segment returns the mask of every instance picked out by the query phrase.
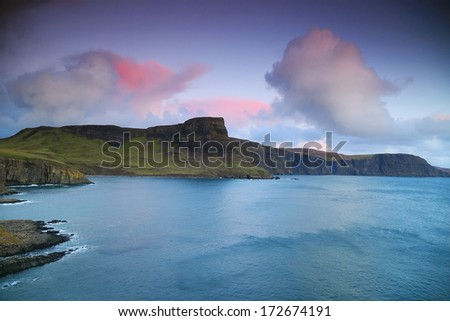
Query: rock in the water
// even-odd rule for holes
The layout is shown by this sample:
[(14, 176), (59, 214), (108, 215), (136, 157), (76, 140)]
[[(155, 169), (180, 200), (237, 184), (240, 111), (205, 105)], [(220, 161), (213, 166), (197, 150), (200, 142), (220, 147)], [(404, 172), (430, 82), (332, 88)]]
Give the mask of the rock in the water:
[(16, 199), (6, 198), (0, 198), (0, 204), (11, 204), (24, 202), (25, 200)]
[(61, 252), (55, 252), (48, 254), (33, 256), (24, 256), (26, 257), (15, 256), (3, 258), (0, 258), (0, 277), (10, 274), (16, 273), (30, 268), (40, 266), (49, 263), (54, 262), (60, 259), (66, 255), (69, 251), (63, 251)]
[(46, 222), (49, 224), (65, 223), (68, 223), (66, 222), (68, 221), (64, 220), (53, 219), (53, 220)]

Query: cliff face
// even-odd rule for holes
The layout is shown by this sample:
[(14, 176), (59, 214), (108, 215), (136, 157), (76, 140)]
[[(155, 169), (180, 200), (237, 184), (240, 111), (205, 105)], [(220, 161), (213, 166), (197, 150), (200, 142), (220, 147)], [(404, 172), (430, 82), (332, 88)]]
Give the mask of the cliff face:
[(430, 165), (427, 161), (417, 156), (406, 154), (377, 154), (372, 156), (374, 157), (363, 159), (352, 159), (348, 160), (348, 165), (350, 166), (352, 175), (388, 176), (436, 176), (445, 177), (450, 176), (448, 173)]
[(5, 187), (6, 175), (5, 168), (4, 164), (1, 164), (0, 162), (0, 195), (4, 194), (8, 192), (7, 188)]
[(196, 140), (203, 141), (210, 140), (225, 141), (229, 139), (227, 129), (226, 130), (224, 119), (220, 117), (199, 117), (188, 120), (181, 124), (151, 127), (146, 130), (146, 137), (150, 139), (156, 138), (161, 140), (170, 141), (172, 140), (174, 134), (179, 133), (183, 139), (190, 134), (195, 133)]
[[(306, 155), (299, 154), (302, 161), (296, 167), (285, 167), (286, 159), (290, 160), (294, 159), (293, 152), (285, 152), (286, 156), (280, 156), (280, 151), (276, 149), (272, 151), (272, 157), (276, 162), (277, 166), (274, 168), (268, 168), (268, 170), (275, 174), (325, 175), (349, 175), (372, 176), (401, 176), (424, 177), (450, 177), (450, 173), (430, 165), (427, 161), (417, 156), (408, 154), (375, 154), (371, 156), (360, 157), (360, 156), (342, 156), (347, 165), (334, 161), (331, 166), (325, 166), (330, 164), (325, 162), (325, 153), (318, 153), (309, 160)], [(308, 162), (318, 161), (321, 166), (307, 166)]]
[(21, 160), (9, 158), (0, 158), (0, 180), (4, 185), (25, 184), (81, 184), (92, 183), (80, 172), (58, 164), (39, 160)]
[(195, 132), (196, 138), (203, 141), (206, 140), (210, 140), (225, 141), (229, 139), (227, 130), (225, 126), (224, 119), (220, 117), (221, 118), (203, 117), (198, 118), (194, 118), (187, 121), (181, 126), (181, 136), (183, 137)]

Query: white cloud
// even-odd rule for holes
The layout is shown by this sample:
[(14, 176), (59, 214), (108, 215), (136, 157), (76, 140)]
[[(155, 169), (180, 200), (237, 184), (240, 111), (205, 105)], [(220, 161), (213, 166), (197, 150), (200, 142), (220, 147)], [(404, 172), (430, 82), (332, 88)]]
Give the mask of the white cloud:
[(328, 30), (314, 29), (305, 36), (294, 39), (288, 45), (284, 53), (282, 60), (274, 64), (271, 72), (266, 74), (266, 81), (281, 94), (283, 100), (273, 104), (275, 111), (281, 115), (311, 122), (322, 127), (327, 130), (333, 130), (342, 134), (357, 136), (367, 136), (385, 134), (392, 130), (394, 122), (389, 113), (384, 107), (381, 97), (395, 93), (399, 90), (394, 84), (379, 77), (374, 70), (366, 66), (359, 50), (354, 44), (344, 42)]
[(107, 59), (100, 54), (94, 53), (86, 53), (86, 54), (70, 59), (67, 64), (65, 69), (61, 71), (44, 70), (33, 73), (22, 75), (16, 80), (8, 84), (8, 90), (13, 100), (18, 107), (26, 109), (27, 111), (24, 117), (29, 118), (47, 119), (53, 123), (59, 123), (67, 121), (72, 121), (83, 117), (91, 108), (95, 108), (107, 95), (111, 93), (117, 77)]

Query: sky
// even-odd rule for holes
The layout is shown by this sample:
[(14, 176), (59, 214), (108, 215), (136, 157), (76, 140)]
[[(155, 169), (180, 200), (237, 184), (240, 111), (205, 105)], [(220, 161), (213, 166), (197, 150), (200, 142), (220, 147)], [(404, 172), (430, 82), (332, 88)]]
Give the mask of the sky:
[(326, 130), (333, 132), (334, 145), (341, 140), (348, 141), (340, 151), (346, 154), (385, 153), (410, 153), (423, 157), (433, 165), (450, 168), (450, 22), (444, 1), (255, 0), (223, 0), (37, 1), (3, 1), (0, 7), (0, 137), (7, 137), (26, 127), (84, 124), (108, 124), (145, 128), (157, 125), (183, 122), (192, 117), (207, 116), (223, 116), (230, 136), (262, 142), (267, 133), (275, 143), (292, 142), (292, 146), (301, 147), (309, 141), (324, 142)]

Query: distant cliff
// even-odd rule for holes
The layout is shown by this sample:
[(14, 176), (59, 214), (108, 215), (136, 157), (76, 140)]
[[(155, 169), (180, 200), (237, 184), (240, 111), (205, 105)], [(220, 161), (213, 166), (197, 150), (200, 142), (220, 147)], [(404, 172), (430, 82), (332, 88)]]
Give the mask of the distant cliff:
[(424, 159), (414, 155), (406, 154), (383, 154), (361, 155), (346, 155), (334, 153), (328, 153), (314, 149), (281, 149), (264, 146), (256, 143), (251, 143), (259, 157), (251, 163), (255, 165), (259, 164), (274, 175), (284, 175), (288, 174), (299, 175), (347, 175), (370, 176), (400, 176), (423, 177), (450, 177), (450, 172), (443, 169), (432, 166)]
[[(436, 167), (432, 166), (424, 159), (415, 155), (405, 154), (376, 154), (371, 157), (363, 158), (351, 158), (347, 160), (349, 167), (348, 171), (343, 170), (342, 174), (359, 175), (382, 176), (414, 176), (418, 177), (422, 176), (427, 177), (436, 176), (445, 177), (449, 177), (450, 174)], [(335, 173), (340, 174), (339, 170)]]
[(82, 173), (77, 170), (69, 168), (65, 166), (50, 162), (36, 159), (32, 160), (24, 160), (0, 157), (0, 189), (6, 185), (39, 184), (85, 184), (90, 182)]

